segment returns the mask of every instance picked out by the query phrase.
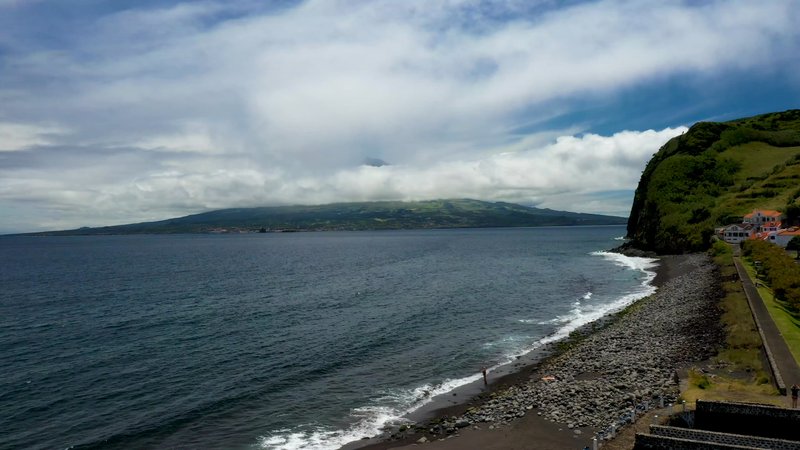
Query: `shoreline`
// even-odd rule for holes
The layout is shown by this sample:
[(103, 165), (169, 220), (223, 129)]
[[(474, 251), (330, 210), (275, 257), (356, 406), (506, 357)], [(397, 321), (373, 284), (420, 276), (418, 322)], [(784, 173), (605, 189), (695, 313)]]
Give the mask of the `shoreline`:
[[(484, 388), (482, 380), (456, 388), (408, 416), (414, 425), (393, 429), (380, 436), (349, 443), (341, 449), (380, 450), (425, 445), (446, 449), (467, 448), (514, 448), (532, 442), (547, 448), (582, 448), (591, 444), (592, 437), (609, 438), (609, 426), (620, 427), (631, 421), (629, 416), (634, 404), (643, 411), (675, 401), (679, 395), (674, 373), (680, 365), (710, 357), (715, 345), (702, 345), (694, 338), (705, 336), (716, 342), (719, 338), (709, 306), (714, 309), (716, 277), (715, 267), (704, 254), (660, 256), (652, 284), (658, 288), (656, 293), (635, 302), (623, 311), (608, 314), (593, 322), (583, 325), (563, 340), (546, 344), (508, 364), (507, 369), (490, 372), (489, 385)], [(664, 345), (670, 355), (653, 355), (653, 351), (665, 337), (674, 339), (673, 345)], [(654, 334), (644, 319), (655, 315), (659, 319), (653, 325), (662, 332)], [(544, 376), (554, 377), (553, 381), (541, 381)]]

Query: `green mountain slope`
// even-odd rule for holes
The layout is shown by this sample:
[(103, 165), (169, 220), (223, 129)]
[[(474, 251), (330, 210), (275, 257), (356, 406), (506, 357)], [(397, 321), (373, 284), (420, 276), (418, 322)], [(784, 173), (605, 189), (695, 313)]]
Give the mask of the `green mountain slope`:
[(610, 225), (627, 223), (625, 218), (532, 208), (510, 203), (493, 203), (466, 199), (407, 202), (379, 202), (345, 203), (310, 206), (293, 206), (227, 209), (214, 211), (161, 221), (114, 226), (39, 233), (33, 233), (39, 235), (88, 235), (111, 234), (174, 233), (204, 233), (224, 230), (231, 231), (256, 231), (263, 228), (271, 231), (411, 229), (438, 228), (547, 226), (592, 225)]
[(800, 207), (800, 109), (767, 114), (721, 123), (699, 122), (682, 135), (668, 141), (653, 157), (645, 168), (636, 191), (628, 224), (628, 234), (634, 246), (663, 253), (677, 253), (707, 249), (715, 227), (740, 222), (743, 215), (755, 209), (775, 209), (789, 213), (790, 219), (795, 220)]

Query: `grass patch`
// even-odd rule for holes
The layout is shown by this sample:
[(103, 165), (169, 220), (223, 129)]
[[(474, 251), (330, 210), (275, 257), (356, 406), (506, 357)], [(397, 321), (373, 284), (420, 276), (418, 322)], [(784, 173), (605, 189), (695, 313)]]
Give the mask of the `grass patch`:
[(766, 403), (782, 405), (783, 398), (776, 396), (777, 391), (770, 382), (770, 378), (762, 358), (762, 343), (733, 262), (731, 247), (723, 242), (719, 241), (713, 245), (710, 253), (719, 268), (720, 287), (724, 293), (720, 306), (723, 310), (722, 321), (726, 334), (725, 345), (714, 359), (717, 367), (712, 373), (693, 369), (688, 372), (688, 384), (680, 396), (689, 403), (693, 403), (699, 398), (707, 400), (721, 400)]
[(792, 198), (792, 189), (800, 180), (800, 165), (787, 163), (800, 155), (800, 147), (774, 147), (762, 142), (752, 142), (727, 149), (725, 155), (740, 164), (741, 170), (734, 175), (734, 186), (730, 189), (721, 193), (717, 199), (718, 213), (719, 217), (730, 216), (740, 216), (756, 208), (783, 210)]
[(780, 406), (786, 406), (785, 397), (775, 395), (776, 391), (767, 378), (755, 383), (723, 376), (703, 373), (696, 370), (690, 370), (688, 388), (681, 393), (681, 398), (689, 404), (695, 403), (698, 399), (707, 400), (730, 401), (769, 404)]
[[(726, 152), (731, 157), (739, 161), (742, 167), (742, 171), (737, 174), (737, 182), (743, 182), (747, 176), (754, 177), (753, 174), (757, 174), (766, 179), (776, 166), (783, 164), (792, 159), (795, 155), (800, 154), (800, 147), (774, 147), (762, 142), (752, 142), (729, 148)], [(786, 179), (784, 174), (780, 179)]]
[(694, 370), (690, 370), (688, 376), (689, 387), (696, 388), (702, 390), (706, 390), (711, 386), (711, 382), (708, 376), (704, 373)]
[(726, 347), (718, 354), (718, 361), (730, 367), (735, 371), (749, 372), (755, 374), (755, 378), (766, 374), (761, 359), (761, 347), (762, 343), (746, 297), (733, 262), (731, 247), (719, 240), (713, 247), (714, 260), (720, 269), (721, 287), (724, 293), (721, 305), (723, 311), (722, 320), (726, 333)]
[(758, 291), (765, 303), (770, 315), (778, 328), (790, 351), (796, 362), (800, 365), (800, 320), (789, 312), (780, 301), (776, 299), (770, 287), (765, 284), (763, 279), (757, 279), (757, 273), (751, 259), (744, 259), (746, 271), (753, 280), (759, 280), (759, 284)]
[(762, 362), (761, 353), (762, 343), (745, 295), (742, 291), (739, 283), (731, 281), (723, 284), (723, 288), (726, 294), (722, 301), (723, 314), (722, 320), (726, 333), (726, 347), (720, 351), (717, 357), (718, 362), (728, 367), (731, 371), (750, 374), (751, 382), (763, 377), (769, 377)]
[(775, 322), (790, 350), (796, 362), (800, 365), (800, 321), (788, 312), (784, 307), (767, 288), (758, 288), (761, 295), (765, 300), (768, 311)]

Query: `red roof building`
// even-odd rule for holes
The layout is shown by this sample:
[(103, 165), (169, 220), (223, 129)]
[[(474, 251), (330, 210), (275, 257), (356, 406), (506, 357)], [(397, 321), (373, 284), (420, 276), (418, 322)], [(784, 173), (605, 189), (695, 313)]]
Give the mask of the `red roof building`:
[(745, 215), (743, 221), (744, 223), (748, 223), (759, 226), (766, 223), (775, 222), (781, 222), (782, 213), (780, 211), (772, 210), (761, 210), (757, 209), (750, 213)]

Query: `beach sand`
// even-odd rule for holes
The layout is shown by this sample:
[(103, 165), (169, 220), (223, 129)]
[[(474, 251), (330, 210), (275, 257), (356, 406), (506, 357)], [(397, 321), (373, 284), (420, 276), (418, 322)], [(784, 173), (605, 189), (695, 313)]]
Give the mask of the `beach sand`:
[[(366, 450), (401, 449), (581, 449), (592, 446), (592, 439), (608, 420), (631, 408), (625, 406), (628, 396), (633, 396), (632, 403), (643, 402), (646, 408), (658, 406), (656, 398), (673, 402), (679, 392), (674, 377), (676, 367), (706, 359), (716, 351), (721, 339), (715, 295), (717, 283), (716, 271), (706, 255), (675, 255), (660, 257), (654, 284), (659, 288), (655, 295), (642, 300), (625, 315), (613, 315), (583, 329), (586, 334), (597, 329), (565, 352), (556, 352), (557, 345), (551, 345), (523, 358), (506, 368), (504, 374), (490, 373), (490, 385), (486, 388), (481, 381), (436, 398), (431, 405), (411, 418), (418, 426), (402, 432), (349, 444), (344, 449), (362, 448)], [(622, 448), (611, 440), (600, 440), (602, 448)], [(503, 412), (509, 410), (525, 416), (503, 419)], [(558, 380), (554, 382), (540, 381), (543, 375), (555, 374)], [(601, 363), (586, 361), (593, 355), (604, 355)], [(618, 389), (621, 382), (627, 387)]]

